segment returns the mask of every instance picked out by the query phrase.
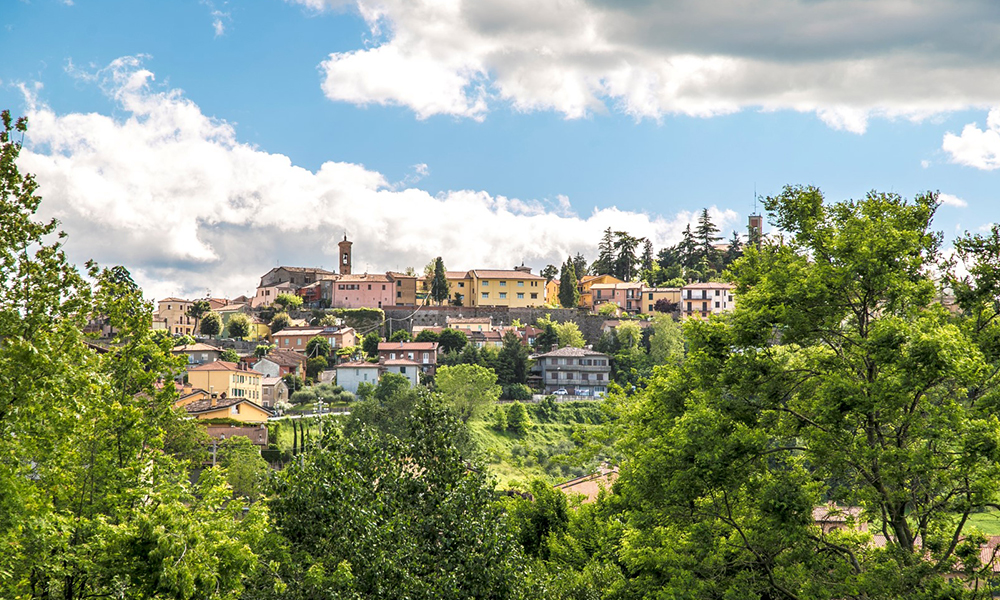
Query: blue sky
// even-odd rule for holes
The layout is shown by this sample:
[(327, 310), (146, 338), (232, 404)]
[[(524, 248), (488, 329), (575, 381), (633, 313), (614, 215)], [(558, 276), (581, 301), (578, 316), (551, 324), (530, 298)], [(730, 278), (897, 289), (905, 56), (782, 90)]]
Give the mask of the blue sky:
[(0, 105), (33, 120), (21, 166), (39, 175), (46, 212), (62, 220), (75, 259), (128, 265), (151, 294), (246, 293), (273, 264), (333, 264), (335, 238), (348, 230), (360, 267), (376, 271), (422, 265), (440, 253), (449, 268), (507, 268), (521, 261), (538, 268), (578, 251), (593, 259), (599, 232), (608, 226), (651, 237), (658, 248), (673, 241), (695, 212), (709, 206), (727, 231), (743, 228), (754, 194), (776, 194), (784, 184), (817, 184), (831, 200), (860, 196), (872, 188), (911, 196), (928, 188), (948, 195), (935, 224), (950, 236), (1000, 220), (996, 191), (1000, 128), (1000, 81), (995, 47), (1000, 16), (989, 2), (893, 2), (755, 0), (753, 10), (734, 0), (715, 3), (485, 0), (188, 2), (19, 0), (6, 2), (0, 24)]

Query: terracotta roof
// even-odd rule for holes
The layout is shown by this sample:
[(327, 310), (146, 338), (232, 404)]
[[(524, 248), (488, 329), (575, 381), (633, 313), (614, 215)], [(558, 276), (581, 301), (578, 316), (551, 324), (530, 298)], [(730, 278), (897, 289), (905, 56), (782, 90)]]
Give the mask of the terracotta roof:
[(614, 328), (618, 326), (624, 322), (629, 322), (636, 323), (641, 328), (647, 328), (652, 326), (652, 321), (638, 320), (616, 320), (612, 319), (603, 321), (602, 328)]
[(476, 269), (471, 271), (476, 277), (483, 278), (512, 279), (520, 279), (543, 280), (546, 279), (540, 275), (514, 270), (482, 270)]
[(290, 272), (299, 273), (312, 273), (333, 274), (333, 272), (320, 268), (304, 267), (300, 267), (280, 266), (271, 269), (268, 273), (270, 273), (280, 269), (283, 269)]
[(359, 281), (364, 282), (372, 282), (387, 283), (391, 282), (390, 278), (384, 274), (370, 274), (367, 273), (363, 274), (349, 274), (341, 275), (335, 280), (339, 282), (355, 282)]
[(318, 335), (324, 332), (324, 328), (318, 327), (286, 327), (280, 331), (272, 334), (272, 338), (290, 336), (313, 336)]
[(567, 346), (544, 354), (539, 355), (535, 358), (550, 357), (571, 357), (594, 356), (600, 356), (607, 357), (607, 355), (585, 348), (575, 348)]
[(418, 361), (400, 358), (401, 359), (391, 359), (379, 363), (386, 366), (419, 366), (423, 363), (418, 362)]
[(263, 386), (269, 386), (276, 385), (282, 382), (282, 378), (278, 377), (262, 377), (261, 384)]
[(378, 368), (380, 364), (364, 361), (355, 361), (351, 362), (340, 363), (334, 367), (337, 369), (344, 368)]
[(229, 397), (224, 398), (220, 397), (216, 399), (215, 407), (211, 405), (212, 399), (207, 399), (195, 401), (185, 406), (185, 410), (190, 414), (194, 414), (213, 411), (244, 403), (252, 405), (263, 411), (267, 414), (274, 414), (270, 409), (261, 406), (245, 398)]
[(469, 274), (469, 271), (449, 271), (445, 270), (445, 275), (447, 279), (458, 279), (467, 278)]
[(603, 488), (610, 491), (613, 484), (618, 476), (618, 468), (611, 469), (601, 469), (594, 473), (553, 486), (566, 492), (579, 493), (586, 496), (584, 502), (592, 502), (596, 500), (599, 494), (600, 489)]
[(413, 278), (413, 279), (417, 278), (417, 275), (409, 275), (405, 273), (401, 272), (392, 271), (388, 271), (386, 274), (391, 277), (399, 279), (400, 278)]
[(199, 366), (188, 369), (189, 372), (194, 371), (229, 371), (260, 376), (260, 373), (250, 370), (240, 369), (236, 363), (224, 361), (216, 361), (211, 363), (207, 363)]
[(417, 351), (430, 350), (436, 350), (439, 346), (438, 342), (380, 342), (378, 346), (378, 351), (405, 350), (413, 350)]
[(845, 522), (849, 517), (858, 520), (863, 510), (859, 507), (846, 507), (837, 505), (832, 503), (828, 503), (820, 506), (814, 507), (812, 513), (813, 521), (829, 523), (834, 522)]
[(591, 290), (598, 289), (602, 290), (607, 289), (629, 289), (642, 288), (643, 284), (640, 282), (626, 282), (622, 283), (606, 283), (594, 284), (591, 286)]
[(461, 324), (472, 323), (492, 323), (492, 317), (447, 317), (446, 321), (448, 324), (457, 323)]
[(169, 297), (158, 301), (161, 302), (193, 302), (190, 300), (186, 300), (174, 297)]
[(267, 360), (280, 366), (296, 366), (306, 363), (307, 359), (305, 356), (290, 350), (278, 349), (274, 349), (260, 360)]
[(185, 345), (177, 346), (172, 349), (171, 352), (201, 352), (212, 351), (221, 352), (223, 349), (204, 343), (196, 343)]

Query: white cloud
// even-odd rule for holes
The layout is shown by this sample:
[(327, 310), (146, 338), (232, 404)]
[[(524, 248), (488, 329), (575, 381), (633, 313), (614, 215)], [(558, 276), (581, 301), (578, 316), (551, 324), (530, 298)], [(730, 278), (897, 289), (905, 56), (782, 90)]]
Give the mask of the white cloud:
[(968, 204), (965, 200), (950, 194), (942, 193), (938, 195), (938, 200), (944, 205), (961, 208), (964, 208), (968, 206)]
[(959, 136), (949, 132), (943, 137), (942, 149), (950, 155), (952, 162), (985, 170), (994, 170), (1000, 167), (1000, 108), (994, 108), (989, 111), (985, 129), (979, 129), (976, 123), (967, 124)]
[(926, 160), (921, 160), (920, 164), (923, 169), (927, 169), (931, 166), (931, 162), (930, 161), (925, 159)]
[[(213, 0), (201, 0), (201, 4), (207, 6), (210, 12), (210, 16), (212, 17), (212, 26), (215, 37), (219, 37), (225, 34), (226, 30), (226, 25), (231, 19), (231, 13), (217, 9)], [(223, 2), (223, 4), (227, 4), (229, 2)]]
[(947, 0), (803, 2), (799, 0), (737, 0), (663, 2), (588, 0), (289, 0), (317, 11), (353, 6), (367, 22), (375, 42), (367, 48), (331, 54), (322, 64), (324, 93), (333, 101), (407, 106), (421, 119), (440, 114), (480, 120), (497, 104), (506, 103), (520, 111), (551, 110), (573, 119), (612, 109), (640, 119), (676, 114), (708, 117), (748, 109), (814, 112), (832, 128), (863, 134), (871, 117), (919, 120), (950, 111), (994, 104), (1000, 96), (1000, 60), (991, 50), (1000, 26), (992, 1), (970, 0), (958, 6)]
[[(449, 269), (508, 268), (521, 262), (538, 267), (579, 251), (592, 258), (602, 231), (608, 227), (651, 238), (657, 248), (677, 241), (684, 226), (698, 215), (681, 211), (673, 219), (605, 207), (582, 218), (572, 213), (568, 198), (558, 196), (554, 210), (551, 202), (493, 196), (484, 191), (458, 190), (434, 196), (417, 188), (394, 189), (383, 175), (352, 163), (326, 162), (315, 172), (294, 165), (288, 158), (240, 142), (231, 124), (207, 116), (179, 90), (158, 88), (139, 58), (126, 57), (95, 74), (101, 85), (117, 102), (119, 119), (95, 113), (58, 114), (37, 98), (36, 92), (25, 87), (31, 125), (19, 166), (38, 176), (44, 216), (58, 217), (69, 234), (68, 250), (78, 263), (93, 257), (103, 264), (123, 264), (131, 269), (140, 283), (153, 295), (200, 295), (210, 288), (214, 294), (238, 295), (254, 289), (260, 275), (276, 264), (334, 266), (337, 240), (345, 229), (353, 241), (357, 263), (374, 271), (421, 266), (435, 256), (443, 256)], [(716, 223), (725, 230), (736, 222), (736, 212), (711, 210)], [(417, 177), (428, 172), (426, 165), (414, 166)]]

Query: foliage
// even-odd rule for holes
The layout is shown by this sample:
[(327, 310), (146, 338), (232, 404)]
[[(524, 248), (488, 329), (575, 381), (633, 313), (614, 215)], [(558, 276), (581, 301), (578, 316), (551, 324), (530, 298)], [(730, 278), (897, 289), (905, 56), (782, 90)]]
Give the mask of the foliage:
[(430, 298), (440, 304), (449, 298), (450, 292), (443, 261), (441, 257), (437, 257), (434, 261), (433, 276), (430, 283)]
[(679, 303), (670, 301), (665, 298), (659, 298), (654, 304), (654, 311), (661, 313), (674, 313), (679, 311)]
[(194, 330), (198, 332), (199, 328), (200, 320), (212, 310), (210, 304), (207, 300), (201, 299), (193, 302), (186, 312), (186, 316), (190, 317), (195, 319), (195, 326)]
[(240, 363), (240, 357), (232, 348), (227, 348), (220, 353), (220, 360), (235, 363)]
[(504, 432), (508, 429), (507, 414), (507, 410), (501, 406), (496, 406), (491, 417), (491, 428), (499, 432)]
[(557, 335), (559, 347), (571, 347), (580, 348), (584, 347), (585, 341), (578, 325), (572, 321), (567, 321), (562, 323), (557, 323), (553, 325)]
[(436, 331), (429, 329), (424, 329), (419, 332), (414, 341), (421, 342), (439, 342), (439, 335)]
[(379, 308), (372, 308), (365, 307), (361, 308), (339, 308), (328, 311), (328, 316), (334, 316), (342, 318), (346, 326), (354, 329), (361, 334), (366, 334), (380, 327), (385, 321), (385, 314), (383, 310)]
[(362, 341), (362, 348), (366, 355), (370, 357), (378, 357), (378, 346), (381, 341), (381, 338), (377, 332), (372, 331), (365, 335)]
[(511, 503), (510, 513), (514, 528), (518, 533), (518, 538), (527, 555), (545, 560), (549, 558), (549, 551), (545, 542), (549, 536), (566, 530), (569, 522), (569, 510), (566, 496), (562, 491), (539, 479), (534, 479), (528, 486), (528, 490), (531, 495), (531, 500), (519, 497)]
[(357, 387), (356, 394), (359, 399), (363, 401), (371, 400), (374, 396), (375, 390), (375, 385), (368, 382), (359, 382)]
[(308, 341), (306, 347), (306, 356), (311, 357), (325, 357), (330, 356), (334, 348), (326, 338), (319, 336), (315, 336)]
[(254, 357), (261, 358), (265, 356), (272, 350), (276, 347), (272, 344), (258, 344), (255, 348), (254, 353)]
[(253, 324), (248, 316), (243, 313), (237, 313), (230, 318), (227, 324), (227, 329), (230, 337), (237, 339), (244, 339), (251, 335), (254, 329)]
[(642, 328), (634, 321), (621, 321), (615, 329), (615, 334), (621, 348), (625, 349), (638, 348), (642, 335)]
[(617, 315), (619, 311), (619, 307), (613, 302), (605, 302), (599, 305), (596, 312), (600, 315), (607, 317), (612, 317)]
[(560, 269), (554, 265), (549, 264), (541, 270), (540, 275), (546, 279), (546, 283), (551, 282), (558, 274), (559, 276)]
[(496, 372), (498, 382), (503, 386), (515, 384), (522, 384), (526, 382), (529, 368), (529, 350), (521, 341), (520, 337), (512, 330), (507, 330), (503, 337), (503, 343), (497, 355), (497, 360), (493, 367)]
[(316, 380), (322, 372), (326, 369), (328, 365), (326, 357), (322, 356), (316, 356), (307, 360), (306, 367), (306, 375), (308, 379)]
[(653, 332), (650, 341), (650, 356), (653, 364), (665, 364), (669, 362), (676, 363), (683, 359), (684, 353), (684, 341), (681, 326), (668, 315), (660, 314), (653, 317), (651, 328)]
[(267, 462), (262, 458), (259, 449), (253, 444), (249, 438), (242, 436), (234, 436), (222, 441), (218, 449), (218, 463), (225, 468), (226, 480), (232, 489), (234, 495), (244, 498), (251, 502), (255, 501), (263, 495), (269, 469)]
[(282, 379), (285, 383), (288, 389), (290, 394), (302, 389), (304, 385), (303, 379), (294, 374), (290, 373), (283, 376), (282, 375)]
[(461, 420), (466, 423), (472, 418), (477, 418), (494, 406), (500, 395), (502, 389), (497, 384), (497, 375), (492, 370), (476, 365), (461, 364), (454, 366), (442, 366), (437, 370), (435, 380), (436, 391), (440, 394), (447, 405), (451, 406)]
[(411, 342), (411, 334), (407, 330), (403, 329), (399, 329), (391, 333), (388, 339), (389, 342)]
[(508, 425), (508, 429), (518, 435), (525, 435), (532, 424), (525, 406), (520, 401), (515, 401), (509, 405), (507, 419)]
[(442, 331), (439, 336), (439, 351), (443, 352), (462, 351), (468, 342), (467, 334), (463, 331), (449, 328)]
[(277, 295), (272, 304), (279, 312), (285, 312), (298, 309), (302, 306), (303, 300), (301, 297), (295, 294), (287, 293), (282, 293)]
[(270, 322), (270, 328), (272, 333), (277, 333), (291, 325), (291, 320), (289, 316), (286, 312), (279, 312), (273, 316)]
[[(1000, 425), (994, 413), (996, 359), (975, 329), (976, 314), (989, 305), (970, 303), (972, 312), (956, 319), (934, 301), (935, 284), (928, 275), (936, 262), (939, 240), (929, 227), (938, 202), (932, 193), (908, 202), (894, 194), (870, 193), (865, 199), (825, 205), (818, 189), (791, 186), (765, 203), (773, 223), (788, 235), (781, 244), (748, 247), (731, 269), (742, 298), (731, 319), (689, 323), (685, 331), (690, 348), (684, 363), (655, 372), (629, 418), (622, 453), (636, 458), (623, 469), (617, 488), (633, 508), (621, 553), (635, 597), (660, 589), (663, 581), (681, 581), (692, 597), (894, 598), (918, 594), (927, 598), (975, 596), (975, 591), (949, 579), (960, 558), (967, 576), (980, 569), (978, 545), (985, 539), (967, 529), (968, 515), (998, 501)], [(861, 508), (861, 517), (886, 540), (884, 546), (871, 547), (864, 536), (847, 532), (820, 537), (812, 524), (812, 508), (827, 500)]]
[(332, 433), (325, 436), (322, 446), (304, 456), (303, 463), (290, 465), (279, 475), (274, 496), (269, 502), (284, 552), (277, 574), (259, 580), (260, 597), (305, 598), (519, 598), (536, 596), (526, 584), (524, 562), (502, 506), (495, 500), (492, 482), (478, 469), (469, 469), (451, 440), (461, 424), (422, 395), (410, 418), (415, 435), (401, 438), (364, 427), (346, 432), (343, 437)]
[(502, 397), (506, 399), (524, 401), (532, 399), (532, 389), (525, 384), (521, 383), (516, 383), (502, 386)]
[(580, 294), (577, 286), (578, 280), (572, 259), (568, 258), (563, 264), (560, 274), (559, 289), (559, 300), (562, 307), (569, 308), (575, 308), (579, 304)]
[(199, 331), (204, 335), (213, 337), (219, 334), (222, 330), (222, 320), (220, 315), (216, 312), (210, 311), (203, 316), (200, 323)]

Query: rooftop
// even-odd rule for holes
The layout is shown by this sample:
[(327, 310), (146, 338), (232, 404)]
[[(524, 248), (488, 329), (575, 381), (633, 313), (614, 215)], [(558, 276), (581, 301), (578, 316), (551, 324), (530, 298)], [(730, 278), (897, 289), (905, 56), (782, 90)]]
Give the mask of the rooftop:
[(436, 350), (439, 346), (438, 342), (380, 342), (378, 346), (378, 351), (405, 350), (412, 350), (416, 351), (431, 350)]
[(550, 357), (572, 357), (595, 356), (599, 356), (606, 357), (606, 355), (590, 349), (569, 347), (568, 346), (543, 354), (539, 355), (535, 358)]
[(731, 289), (735, 288), (735, 285), (727, 282), (701, 282), (697, 283), (691, 283), (686, 285), (681, 289)]
[(251, 375), (260, 376), (259, 372), (238, 368), (240, 367), (236, 363), (225, 361), (216, 361), (211, 363), (207, 363), (199, 366), (188, 369), (188, 372), (199, 371), (227, 371), (238, 372)]
[(491, 279), (513, 279), (536, 280), (546, 280), (542, 276), (522, 271), (514, 270), (486, 270), (476, 269), (471, 271), (475, 277)]

